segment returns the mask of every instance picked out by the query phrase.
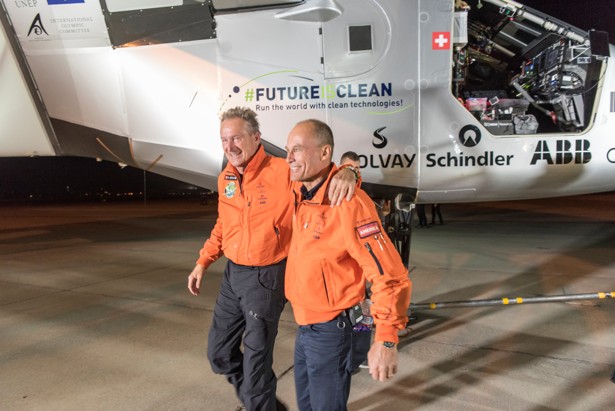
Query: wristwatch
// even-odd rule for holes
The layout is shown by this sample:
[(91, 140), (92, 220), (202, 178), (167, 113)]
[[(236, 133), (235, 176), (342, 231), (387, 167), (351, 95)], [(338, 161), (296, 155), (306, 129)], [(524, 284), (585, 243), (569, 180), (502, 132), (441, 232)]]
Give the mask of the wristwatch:
[(339, 167), (339, 170), (346, 169), (350, 170), (354, 175), (357, 182), (359, 180), (361, 176), (360, 174), (360, 170), (357, 168), (349, 164), (344, 164)]
[(391, 349), (396, 347), (396, 343), (392, 342), (384, 341), (386, 342), (382, 342), (382, 343), (386, 349)]

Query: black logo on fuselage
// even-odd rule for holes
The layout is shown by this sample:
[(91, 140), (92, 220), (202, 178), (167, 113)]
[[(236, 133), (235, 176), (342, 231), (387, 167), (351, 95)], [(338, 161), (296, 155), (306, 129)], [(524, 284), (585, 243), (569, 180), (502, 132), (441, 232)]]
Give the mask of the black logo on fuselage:
[(534, 165), (539, 162), (543, 161), (550, 165), (579, 164), (585, 164), (591, 161), (592, 155), (590, 148), (590, 141), (582, 139), (578, 139), (573, 142), (566, 140), (555, 140), (555, 151), (553, 154), (546, 140), (540, 140), (538, 143), (530, 164)]
[(471, 125), (467, 125), (462, 127), (459, 133), (459, 139), (461, 144), (466, 147), (474, 147), (478, 145), (481, 140), (481, 133), (478, 127)]
[(40, 35), (44, 34), (49, 35), (45, 29), (44, 27), (39, 12), (36, 16), (32, 22), (27, 36), (29, 36), (33, 33), (36, 35)]
[[(493, 151), (485, 151), (478, 153), (473, 149), (471, 154), (466, 154), (460, 150), (450, 151), (442, 155), (435, 153), (430, 153), (426, 155), (426, 168), (438, 167), (442, 168), (453, 167), (495, 167), (510, 166), (514, 155), (510, 154), (503, 155), (497, 154)], [(459, 133), (459, 141), (464, 147), (471, 148), (475, 147), (481, 142), (481, 132), (479, 128), (472, 124), (462, 127)]]
[[(373, 135), (375, 138), (372, 142), (373, 146), (378, 149), (382, 149), (386, 146), (388, 141), (387, 140), (384, 136), (379, 133), (384, 130), (387, 127), (382, 127), (374, 131)], [(376, 138), (378, 141), (380, 142), (376, 142)]]
[[(369, 167), (372, 168), (410, 168), (414, 161), (416, 154), (408, 155), (404, 153), (400, 154), (379, 154), (375, 155), (373, 154), (367, 155), (361, 154), (359, 155), (361, 168)], [(378, 149), (384, 149), (388, 143), (387, 139), (381, 132), (387, 128), (385, 127), (381, 127), (375, 130), (373, 134), (374, 138), (372, 141), (372, 145)]]

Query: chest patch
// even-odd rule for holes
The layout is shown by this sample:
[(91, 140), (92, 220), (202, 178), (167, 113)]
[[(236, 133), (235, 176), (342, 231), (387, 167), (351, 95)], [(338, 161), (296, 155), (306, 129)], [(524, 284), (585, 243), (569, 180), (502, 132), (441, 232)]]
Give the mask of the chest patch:
[(224, 190), (224, 194), (228, 199), (233, 198), (237, 190), (237, 186), (236, 182), (232, 181), (227, 184)]
[(356, 228), (358, 234), (360, 238), (364, 238), (381, 233), (380, 227), (376, 221), (374, 221), (367, 224), (362, 225)]

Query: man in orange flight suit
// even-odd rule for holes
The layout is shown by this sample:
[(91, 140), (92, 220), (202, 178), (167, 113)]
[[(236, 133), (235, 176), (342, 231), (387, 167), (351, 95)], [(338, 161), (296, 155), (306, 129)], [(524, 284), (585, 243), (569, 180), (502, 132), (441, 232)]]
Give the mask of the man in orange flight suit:
[(295, 343), (295, 385), (299, 410), (345, 410), (349, 395), (353, 358), (352, 345), (355, 307), (365, 298), (365, 278), (371, 282), (371, 312), (376, 326), (374, 341), (368, 354), (369, 372), (375, 380), (386, 381), (397, 372), (397, 332), (406, 326), (411, 290), (408, 272), (395, 248), (383, 230), (373, 202), (363, 190), (357, 189), (353, 198), (339, 207), (331, 208), (325, 196), (325, 192), (337, 167), (331, 161), (334, 143), (331, 129), (324, 123), (317, 120), (307, 120), (296, 125), (288, 136), (287, 149), (295, 200), (292, 237), (287, 264), (285, 284), (286, 296), (292, 305), (296, 321), (299, 325)]
[[(228, 260), (215, 308), (211, 327), (208, 337), (208, 358), (214, 372), (225, 375), (234, 388), (239, 399), (247, 410), (267, 411), (286, 408), (276, 399), (276, 376), (272, 369), (273, 349), (280, 316), (286, 301), (284, 294), (284, 274), (291, 233), (292, 207), (288, 164), (281, 158), (272, 157), (266, 154), (260, 142), (259, 122), (251, 109), (237, 107), (222, 114), (220, 132), (222, 145), (228, 164), (218, 178), (218, 218), (209, 238), (200, 251), (200, 256), (195, 267), (188, 278), (188, 290), (195, 295), (199, 294), (203, 277), (207, 268), (224, 254)], [(340, 204), (348, 191), (351, 197), (355, 184), (355, 177), (351, 171), (345, 171), (345, 177), (336, 191), (331, 194), (333, 204)], [(242, 337), (244, 348), (241, 352)]]

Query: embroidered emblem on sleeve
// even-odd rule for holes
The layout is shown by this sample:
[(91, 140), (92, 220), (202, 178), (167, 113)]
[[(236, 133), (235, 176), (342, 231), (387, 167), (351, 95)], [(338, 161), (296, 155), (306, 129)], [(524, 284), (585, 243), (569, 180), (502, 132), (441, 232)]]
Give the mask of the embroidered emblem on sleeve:
[(364, 238), (381, 233), (380, 227), (376, 221), (374, 221), (367, 224), (362, 225), (356, 228), (358, 234), (360, 238)]
[(237, 187), (236, 183), (233, 181), (227, 184), (224, 190), (224, 194), (227, 198), (231, 199), (230, 198), (234, 197), (235, 193), (236, 193)]

